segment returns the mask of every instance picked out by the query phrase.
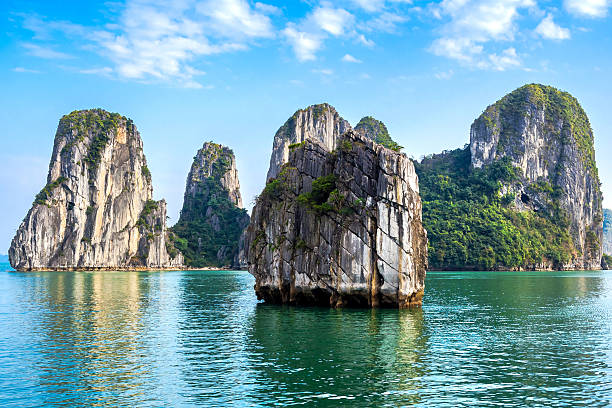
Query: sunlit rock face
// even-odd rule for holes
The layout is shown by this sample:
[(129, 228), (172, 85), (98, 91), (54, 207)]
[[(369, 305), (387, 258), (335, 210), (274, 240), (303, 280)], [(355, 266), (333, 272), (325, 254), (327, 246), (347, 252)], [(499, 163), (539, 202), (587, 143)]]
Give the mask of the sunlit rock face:
[(154, 202), (151, 175), (148, 169), (140, 135), (132, 121), (120, 115), (99, 109), (72, 112), (60, 120), (55, 139), (46, 185), (36, 197), (32, 207), (19, 227), (9, 250), (10, 264), (18, 270), (123, 269), (158, 269), (181, 267), (183, 260), (182, 255), (171, 246), (166, 228), (166, 204), (164, 200)]
[(502, 158), (509, 158), (513, 166), (520, 169), (521, 179), (503, 187), (503, 192), (515, 195), (514, 205), (518, 209), (536, 211), (567, 223), (575, 246), (570, 262), (559, 266), (565, 269), (599, 269), (602, 256), (602, 197), (596, 164), (592, 131), (588, 117), (576, 99), (569, 94), (548, 86), (532, 84), (521, 87), (487, 108), (484, 113), (472, 124), (470, 142), (471, 161), (474, 168), (480, 168)]
[(277, 132), (274, 138), (272, 156), (271, 154), (270, 164), (267, 176), (267, 180), (277, 177), (282, 165), (288, 161), (289, 156), (290, 146), (308, 140), (315, 140), (319, 142), (330, 151), (336, 148), (337, 141), (342, 134), (351, 129), (351, 125), (339, 115), (335, 108), (326, 103), (309, 106), (308, 108), (299, 110), (294, 113)]
[(289, 147), (286, 161), (268, 175), (273, 175), (257, 200), (245, 238), (250, 273), (256, 277), (255, 290), (259, 298), (268, 302), (303, 305), (386, 307), (407, 307), (421, 305), (427, 261), (427, 237), (421, 221), (422, 212), (417, 178), (413, 164), (404, 154), (388, 149), (353, 131), (340, 135), (339, 130), (334, 141), (311, 137)]

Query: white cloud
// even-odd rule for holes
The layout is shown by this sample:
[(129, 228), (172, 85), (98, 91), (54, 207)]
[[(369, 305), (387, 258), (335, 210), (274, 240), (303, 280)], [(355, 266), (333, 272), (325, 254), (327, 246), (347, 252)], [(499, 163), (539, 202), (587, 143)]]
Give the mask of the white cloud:
[(268, 38), (273, 36), (273, 32), (271, 22), (268, 16), (253, 10), (245, 0), (211, 0), (196, 4), (196, 10), (206, 16), (210, 17), (210, 24), (216, 34), (224, 37), (240, 39), (244, 37), (251, 38), (263, 37)]
[(322, 46), (322, 38), (318, 35), (302, 31), (299, 31), (293, 23), (289, 23), (287, 27), (282, 31), (285, 37), (292, 47), (297, 58), (301, 62), (317, 59), (315, 54)]
[(277, 15), (278, 15), (282, 14), (282, 10), (279, 8), (275, 6), (259, 2), (255, 2), (255, 8), (266, 14)]
[[(195, 67), (201, 57), (246, 49), (256, 40), (274, 37), (274, 29), (270, 19), (264, 12), (271, 13), (273, 9), (262, 3), (252, 8), (246, 0), (177, 0), (168, 2), (163, 0), (128, 0), (115, 21), (98, 28), (81, 26), (69, 23), (46, 21), (38, 17), (24, 18), (24, 26), (35, 33), (35, 38), (44, 41), (58, 32), (80, 44), (81, 48), (92, 50), (113, 63), (112, 67), (82, 70), (81, 72), (104, 75), (110, 75), (144, 82), (163, 81), (190, 88), (202, 88), (195, 78), (203, 73)], [(44, 58), (66, 58), (70, 56), (36, 44), (26, 44), (29, 54)]]
[(343, 9), (335, 8), (329, 3), (323, 3), (322, 6), (315, 8), (310, 18), (318, 28), (334, 36), (339, 36), (344, 34), (347, 26), (353, 23), (354, 19), (352, 14)]
[(371, 40), (366, 38), (363, 34), (358, 34), (357, 37), (357, 41), (364, 45), (368, 47), (372, 47), (375, 45), (374, 41)]
[(535, 32), (544, 38), (549, 39), (557, 40), (570, 39), (570, 33), (569, 29), (561, 27), (555, 23), (551, 14), (548, 14), (539, 24), (536, 28)]
[(607, 17), (608, 10), (611, 5), (611, 0), (565, 0), (564, 3), (565, 8), (572, 14), (582, 17), (598, 18)]
[(467, 38), (458, 38), (442, 37), (434, 41), (430, 49), (433, 53), (439, 56), (443, 56), (451, 59), (455, 59), (461, 62), (468, 64), (473, 63), (477, 57), (481, 55), (483, 50), (483, 46), (477, 44), (474, 40)]
[[(385, 0), (352, 0), (353, 4), (367, 12), (377, 12), (383, 10), (386, 6)], [(399, 3), (412, 4), (412, 0), (389, 0), (389, 3)]]
[(13, 68), (14, 73), (15, 72), (22, 73), (40, 73), (40, 71), (32, 69), (30, 69), (22, 67), (17, 67)]
[(357, 6), (368, 12), (375, 12), (380, 10), (384, 8), (385, 2), (385, 0), (352, 0), (353, 3)]
[(453, 70), (450, 70), (448, 71), (439, 72), (433, 75), (440, 80), (448, 80), (452, 78), (454, 74)]
[(324, 2), (318, 6), (302, 21), (298, 24), (292, 22), (288, 23), (282, 33), (287, 42), (291, 45), (297, 58), (301, 62), (308, 61), (316, 59), (316, 53), (323, 47), (324, 41), (331, 36), (336, 37), (341, 37), (356, 36), (355, 31), (349, 31), (348, 27), (354, 24), (354, 16), (346, 10), (339, 8), (335, 8), (328, 2)]
[(536, 4), (534, 0), (443, 0), (439, 6), (433, 8), (434, 16), (441, 19), (449, 18), (440, 31), (442, 35), (431, 44), (430, 51), (437, 55), (456, 60), (465, 65), (481, 69), (487, 69), (502, 70), (520, 65), (520, 61), (514, 48), (507, 48), (500, 55), (490, 50), (493, 44), (500, 42), (510, 42), (514, 40), (517, 29), (516, 21), (521, 9), (535, 8)]
[(401, 15), (396, 13), (386, 12), (382, 12), (374, 18), (367, 22), (365, 26), (368, 31), (377, 31), (391, 33), (397, 31), (397, 24), (403, 23), (407, 21), (407, 18)]
[(343, 63), (344, 62), (355, 63), (362, 63), (362, 61), (349, 54), (345, 54), (342, 58)]
[(112, 74), (113, 73), (113, 69), (109, 67), (104, 67), (100, 68), (96, 68), (84, 69), (78, 71), (79, 73), (84, 74), (97, 75), (108, 76)]
[(312, 72), (314, 73), (323, 75), (328, 76), (333, 75), (333, 70), (329, 69), (313, 69)]
[(62, 52), (56, 51), (51, 48), (47, 46), (42, 46), (32, 43), (21, 43), (22, 47), (26, 49), (28, 55), (34, 56), (39, 58), (48, 59), (69, 59), (74, 57)]
[(513, 68), (520, 67), (521, 63), (516, 51), (515, 48), (508, 48), (503, 51), (500, 56), (494, 53), (489, 55), (489, 64), (486, 65), (486, 67), (491, 68), (498, 71), (504, 71), (509, 68)]

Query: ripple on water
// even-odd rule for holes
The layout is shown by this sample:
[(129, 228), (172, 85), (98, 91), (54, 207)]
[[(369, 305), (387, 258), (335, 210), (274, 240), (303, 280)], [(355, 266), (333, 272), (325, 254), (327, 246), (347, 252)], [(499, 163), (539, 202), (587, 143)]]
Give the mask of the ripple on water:
[(428, 274), (425, 306), (418, 310), (338, 310), (322, 308), (297, 308), (262, 305), (254, 298), (252, 277), (244, 272), (90, 273), (11, 273), (0, 273), (0, 406), (6, 406), (272, 406), (540, 406), (607, 406), (612, 404), (612, 315), (612, 275), (602, 272), (566, 273), (464, 273), (442, 272)]

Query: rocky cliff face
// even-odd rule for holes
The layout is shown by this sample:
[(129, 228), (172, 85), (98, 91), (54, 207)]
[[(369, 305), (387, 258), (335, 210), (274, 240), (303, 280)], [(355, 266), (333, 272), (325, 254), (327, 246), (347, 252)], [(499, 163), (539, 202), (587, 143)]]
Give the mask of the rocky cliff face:
[(270, 161), (270, 165), (267, 176), (267, 180), (277, 177), (282, 165), (288, 161), (289, 155), (289, 147), (294, 144), (300, 143), (307, 139), (320, 141), (330, 151), (336, 148), (336, 142), (342, 134), (351, 129), (351, 125), (338, 114), (335, 108), (325, 103), (323, 104), (313, 105), (305, 109), (301, 109), (295, 112), (276, 133), (273, 144), (273, 150)]
[(240, 253), (240, 235), (249, 223), (249, 216), (243, 208), (234, 153), (231, 149), (209, 141), (197, 152), (187, 179), (184, 201), (179, 221), (172, 229), (179, 238), (176, 243), (185, 257), (187, 265), (195, 267), (240, 267), (246, 265), (245, 255)]
[(610, 255), (612, 255), (612, 210), (604, 209), (603, 237), (603, 253)]
[(96, 109), (74, 112), (61, 118), (57, 131), (46, 185), (36, 197), (33, 206), (19, 227), (9, 250), (11, 265), (18, 270), (60, 269), (101, 269), (168, 268), (180, 267), (183, 259), (168, 240), (166, 228), (166, 202), (152, 200), (153, 190), (140, 136), (132, 121), (116, 114)]
[(471, 127), (470, 142), (471, 161), (474, 168), (480, 168), (503, 158), (508, 158), (514, 166), (520, 169), (522, 179), (504, 186), (503, 193), (513, 195), (515, 207), (521, 211), (530, 210), (556, 218), (560, 222), (566, 222), (573, 238), (575, 249), (572, 260), (563, 267), (575, 269), (594, 269), (599, 267), (602, 253), (602, 198), (595, 158), (592, 132), (588, 118), (576, 99), (569, 94), (547, 86), (531, 84), (518, 89), (487, 108)]
[[(270, 180), (257, 200), (245, 238), (250, 271), (256, 278), (255, 288), (258, 298), (272, 303), (313, 304), (337, 306), (378, 306), (407, 307), (421, 304), (427, 260), (427, 237), (421, 221), (421, 204), (416, 173), (412, 162), (404, 155), (386, 148), (350, 130), (333, 141), (319, 136), (305, 137), (301, 143), (288, 147), (287, 162), (271, 174), (277, 176)], [(340, 132), (340, 122), (336, 121), (335, 133), (327, 133), (328, 138)]]

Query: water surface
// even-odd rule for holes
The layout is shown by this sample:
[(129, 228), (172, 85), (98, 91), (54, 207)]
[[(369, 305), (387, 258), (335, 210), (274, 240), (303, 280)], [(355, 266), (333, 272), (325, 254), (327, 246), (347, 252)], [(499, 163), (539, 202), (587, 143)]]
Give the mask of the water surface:
[(281, 307), (258, 304), (253, 292), (253, 278), (246, 272), (173, 272), (151, 273), (102, 272), (32, 273), (0, 272), (0, 406), (28, 407), (117, 406), (318, 406), (473, 406), (608, 406), (612, 404), (612, 274), (605, 272), (460, 272), (429, 272), (423, 309), (415, 310), (345, 310)]

